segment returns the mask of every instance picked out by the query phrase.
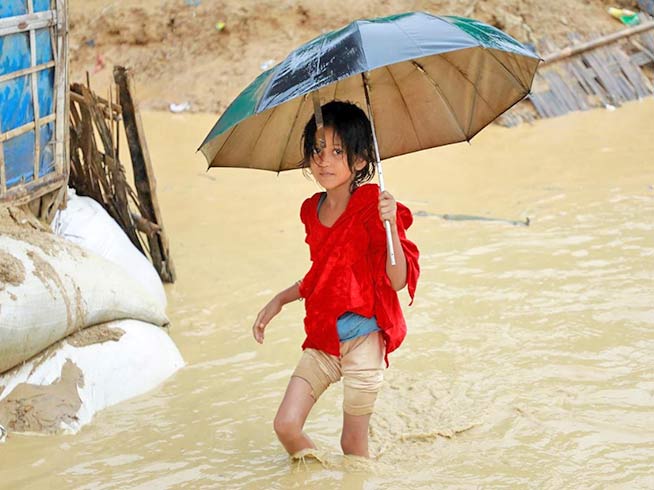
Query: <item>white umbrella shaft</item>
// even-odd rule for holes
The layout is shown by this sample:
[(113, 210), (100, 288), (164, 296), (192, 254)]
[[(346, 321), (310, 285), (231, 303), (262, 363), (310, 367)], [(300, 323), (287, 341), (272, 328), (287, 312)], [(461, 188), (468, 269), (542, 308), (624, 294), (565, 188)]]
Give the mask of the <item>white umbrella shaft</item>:
[[(366, 73), (362, 73), (362, 77), (365, 95), (372, 133), (376, 162), (376, 166), (379, 182), (380, 192), (384, 192), (385, 188), (383, 174), (383, 170), (378, 145), (374, 123), (374, 119), (371, 106), (369, 93), (368, 78)], [(396, 265), (393, 242), (392, 238), (391, 225), (389, 220), (384, 220), (384, 225), (386, 233), (388, 253), (389, 254), (390, 262), (392, 266)]]

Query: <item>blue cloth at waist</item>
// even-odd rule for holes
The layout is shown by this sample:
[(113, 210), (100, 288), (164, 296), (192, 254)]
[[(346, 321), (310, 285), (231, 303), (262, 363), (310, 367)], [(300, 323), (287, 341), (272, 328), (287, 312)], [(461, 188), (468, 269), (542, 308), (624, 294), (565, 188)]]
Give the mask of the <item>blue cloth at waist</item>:
[(346, 312), (337, 319), (337, 329), (340, 342), (351, 340), (357, 337), (363, 336), (380, 330), (375, 317), (369, 318), (350, 312)]

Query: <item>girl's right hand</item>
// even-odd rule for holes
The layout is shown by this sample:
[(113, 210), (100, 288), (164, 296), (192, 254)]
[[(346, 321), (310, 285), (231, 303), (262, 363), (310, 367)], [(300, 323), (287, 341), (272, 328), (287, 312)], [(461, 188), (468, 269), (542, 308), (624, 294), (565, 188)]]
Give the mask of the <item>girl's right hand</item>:
[(260, 344), (262, 344), (264, 339), (264, 331), (270, 320), (280, 312), (282, 307), (281, 301), (276, 296), (259, 312), (252, 328), (253, 336), (256, 341)]

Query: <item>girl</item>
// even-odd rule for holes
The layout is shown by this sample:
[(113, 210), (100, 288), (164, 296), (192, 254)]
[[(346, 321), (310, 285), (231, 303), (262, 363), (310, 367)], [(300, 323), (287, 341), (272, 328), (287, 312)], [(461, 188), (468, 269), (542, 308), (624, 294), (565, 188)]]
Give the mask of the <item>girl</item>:
[[(305, 421), (316, 401), (329, 385), (343, 378), (344, 394), (341, 444), (344, 454), (368, 457), (368, 428), (375, 401), (381, 385), (388, 354), (398, 347), (406, 335), (406, 326), (396, 292), (408, 285), (409, 295), (413, 298), (419, 272), (417, 247), (405, 237), (405, 231), (412, 223), (411, 212), (386, 192), (380, 193), (377, 184), (364, 184), (374, 176), (372, 131), (366, 114), (354, 104), (334, 101), (322, 106), (325, 142), (317, 142), (315, 115), (306, 125), (303, 136), (304, 158), (302, 164), (325, 190), (304, 201), (300, 215), (306, 229), (306, 241), (309, 246), (312, 266), (304, 278), (279, 293), (259, 312), (252, 328), (255, 341), (263, 343), (265, 327), (286, 303), (305, 298), (306, 317), (304, 321), (306, 335), (302, 355), (290, 381), (274, 421), (274, 429), (281, 443), (293, 458), (310, 454), (315, 445), (303, 431)], [(383, 220), (390, 220), (397, 265), (392, 266), (388, 257)]]

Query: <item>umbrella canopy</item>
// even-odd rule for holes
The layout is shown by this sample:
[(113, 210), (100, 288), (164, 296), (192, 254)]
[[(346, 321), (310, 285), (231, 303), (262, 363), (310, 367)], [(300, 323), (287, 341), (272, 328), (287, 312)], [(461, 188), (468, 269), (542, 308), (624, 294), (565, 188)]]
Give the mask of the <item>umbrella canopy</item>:
[(324, 34), (301, 46), (280, 63), (259, 76), (231, 103), (199, 147), (211, 166), (255, 168), (280, 172), (297, 168), (302, 158), (301, 137), (305, 124), (314, 113), (312, 94), (316, 91), (323, 103), (334, 99), (353, 102), (365, 109), (367, 105), (363, 73), (368, 83), (374, 126), (382, 159), (470, 139), (498, 116), (528, 94), (540, 57), (498, 29), (472, 19), (450, 16), (435, 16), (420, 11), (376, 19), (358, 20), (338, 30)]

